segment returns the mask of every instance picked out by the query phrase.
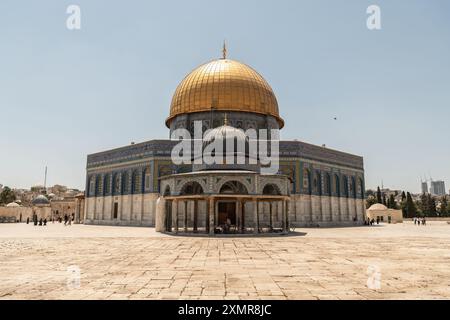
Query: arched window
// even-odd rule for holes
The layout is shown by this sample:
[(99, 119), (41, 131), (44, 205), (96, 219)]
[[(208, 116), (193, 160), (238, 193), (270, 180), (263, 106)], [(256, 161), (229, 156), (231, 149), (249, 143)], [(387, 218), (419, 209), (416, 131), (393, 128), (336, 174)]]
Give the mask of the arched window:
[(340, 182), (339, 177), (336, 173), (334, 176), (333, 190), (335, 194), (335, 195), (340, 196)]
[(171, 186), (166, 186), (163, 196), (169, 196), (171, 194), (170, 187)]
[(180, 194), (183, 195), (196, 195), (203, 194), (203, 189), (201, 185), (198, 182), (194, 181), (192, 182), (186, 183), (182, 188)]
[(325, 191), (325, 192), (327, 195), (331, 195), (331, 180), (330, 175), (331, 174), (327, 173), (325, 175), (325, 182), (324, 180), (325, 188), (324, 187)]
[(362, 200), (363, 199), (365, 198), (364, 184), (362, 179), (360, 178), (359, 177), (358, 192), (360, 195)]
[(142, 190), (141, 185), (141, 172), (137, 170), (133, 172), (132, 183), (132, 190), (133, 194), (137, 194), (141, 193)]
[(281, 195), (281, 192), (278, 186), (274, 184), (268, 184), (264, 186), (263, 191), (263, 195)]
[(343, 195), (346, 197), (350, 196), (349, 195), (349, 187), (348, 180), (347, 176), (344, 176), (343, 179)]
[(121, 194), (121, 182), (120, 175), (121, 174), (118, 173), (114, 174), (113, 183), (113, 193), (114, 195), (118, 195)]
[(101, 175), (98, 175), (96, 178), (96, 193), (95, 191), (96, 196), (102, 196), (103, 194), (103, 183)]
[(107, 195), (111, 193), (111, 174), (106, 174), (104, 180), (104, 194)]
[(147, 192), (151, 190), (151, 178), (150, 169), (148, 168), (146, 168), (144, 172), (144, 188)]
[(247, 189), (241, 182), (235, 181), (228, 181), (221, 186), (220, 191), (219, 193), (224, 194), (248, 194), (248, 190)]
[(314, 192), (318, 194), (318, 195), (322, 195), (322, 180), (321, 173), (318, 171), (316, 171), (313, 183), (314, 188)]
[(350, 193), (353, 198), (356, 198), (357, 197), (356, 182), (354, 177), (351, 178)]
[(311, 194), (311, 179), (310, 172), (308, 169), (304, 169), (303, 172), (303, 189), (307, 194)]
[(122, 173), (122, 192), (124, 193), (128, 193), (129, 191), (129, 175), (127, 171), (126, 171)]
[(89, 191), (88, 193), (90, 196), (94, 196), (95, 194), (95, 175), (94, 175), (90, 177), (89, 182)]

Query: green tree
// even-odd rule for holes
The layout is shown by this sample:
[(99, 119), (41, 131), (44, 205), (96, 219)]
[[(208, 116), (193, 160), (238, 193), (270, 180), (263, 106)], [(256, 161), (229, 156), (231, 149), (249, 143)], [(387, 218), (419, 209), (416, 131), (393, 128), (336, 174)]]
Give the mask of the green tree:
[(405, 191), (403, 191), (401, 196), (401, 200), (404, 201), (405, 201), (407, 197), (406, 196)]
[(381, 192), (380, 187), (377, 187), (377, 196), (376, 194), (377, 203), (382, 203), (382, 196)]
[(405, 205), (405, 209), (406, 217), (408, 218), (412, 218), (416, 216), (417, 214), (417, 209), (416, 205), (413, 200), (411, 194), (408, 192), (407, 192)]
[(5, 186), (0, 194), (0, 204), (7, 204), (12, 202), (16, 200), (16, 197), (14, 191), (9, 188), (10, 187)]
[(382, 204), (386, 206), (387, 206), (387, 202), (386, 195), (387, 194), (383, 193), (382, 198)]
[(369, 189), (365, 191), (366, 199), (370, 197), (371, 196), (375, 196), (375, 192), (373, 190)]
[(389, 198), (388, 203), (389, 204), (388, 208), (393, 209), (398, 209), (395, 199), (394, 194), (391, 194)]
[(372, 196), (369, 196), (366, 200), (366, 209), (370, 208), (372, 205), (377, 203), (377, 201), (376, 197)]
[(428, 211), (428, 215), (433, 216), (435, 216), (437, 211), (436, 206), (436, 198), (434, 197), (430, 194), (428, 194), (427, 199)]
[(406, 212), (406, 203), (407, 197), (404, 191), (403, 190), (401, 197), (401, 204), (400, 204), (402, 211), (404, 217), (407, 217)]
[(427, 215), (428, 213), (429, 207), (428, 202), (428, 198), (427, 194), (423, 193), (422, 194), (420, 198), (420, 200), (418, 203), (419, 208), (422, 215)]
[(447, 197), (446, 195), (442, 197), (441, 202), (440, 211), (439, 211), (441, 216), (447, 216), (449, 212), (448, 201)]

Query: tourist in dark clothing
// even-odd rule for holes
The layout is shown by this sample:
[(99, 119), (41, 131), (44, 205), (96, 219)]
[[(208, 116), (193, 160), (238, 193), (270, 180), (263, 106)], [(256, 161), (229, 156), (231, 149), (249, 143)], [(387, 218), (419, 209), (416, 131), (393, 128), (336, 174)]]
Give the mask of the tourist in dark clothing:
[(29, 219), (30, 221), (29, 217), (27, 217), (26, 224), (29, 224)]
[(41, 217), (39, 221), (39, 226), (42, 226), (43, 222), (43, 220)]
[(43, 222), (44, 224), (45, 227), (47, 223), (47, 221), (46, 217)]

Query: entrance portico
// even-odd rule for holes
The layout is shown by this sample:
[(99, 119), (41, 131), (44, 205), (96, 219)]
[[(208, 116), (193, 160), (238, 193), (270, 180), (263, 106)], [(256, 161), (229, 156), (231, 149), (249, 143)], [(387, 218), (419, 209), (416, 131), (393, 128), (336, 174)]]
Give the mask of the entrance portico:
[[(288, 206), (289, 197), (283, 196), (274, 196), (222, 195), (214, 195), (202, 196), (198, 195), (182, 196), (169, 196), (165, 197), (166, 204), (165, 219), (165, 231), (177, 234), (182, 233), (205, 234), (213, 235), (216, 234), (247, 234), (274, 233), (287, 234), (289, 231)], [(199, 203), (206, 204), (205, 214), (201, 213), (205, 221), (199, 221)], [(261, 209), (264, 204), (268, 205), (268, 213)], [(275, 207), (282, 210), (275, 212)], [(250, 207), (251, 210), (245, 210)]]

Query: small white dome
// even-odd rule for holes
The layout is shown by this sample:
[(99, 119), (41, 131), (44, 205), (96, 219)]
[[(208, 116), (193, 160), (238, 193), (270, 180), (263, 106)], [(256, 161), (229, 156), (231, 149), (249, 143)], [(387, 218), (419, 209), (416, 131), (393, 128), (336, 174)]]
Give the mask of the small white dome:
[(50, 203), (48, 199), (43, 195), (38, 195), (33, 201), (32, 199), (32, 204), (35, 205), (49, 205)]
[(20, 207), (20, 205), (15, 202), (12, 202), (8, 204), (7, 203), (6, 207)]
[(223, 125), (208, 132), (203, 139), (204, 143), (209, 143), (215, 140), (224, 140), (238, 138), (236, 139), (241, 140), (246, 141), (248, 138), (245, 133), (242, 129), (238, 129), (227, 125)]
[(385, 205), (378, 203), (377, 203), (373, 205), (367, 210), (370, 211), (381, 211), (388, 210), (388, 209)]

